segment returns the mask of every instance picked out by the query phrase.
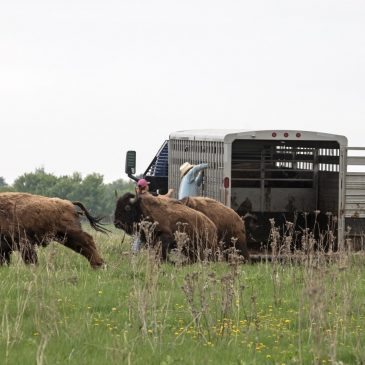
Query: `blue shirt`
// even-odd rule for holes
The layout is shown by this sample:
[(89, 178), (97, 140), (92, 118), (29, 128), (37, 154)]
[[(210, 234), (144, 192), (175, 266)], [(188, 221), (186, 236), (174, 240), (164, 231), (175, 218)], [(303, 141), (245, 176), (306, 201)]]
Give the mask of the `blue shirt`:
[(198, 187), (200, 187), (202, 183), (203, 176), (202, 171), (208, 167), (208, 163), (203, 163), (198, 165), (197, 165), (190, 169), (183, 177), (180, 184), (178, 196), (178, 199), (182, 199), (189, 196), (198, 196)]

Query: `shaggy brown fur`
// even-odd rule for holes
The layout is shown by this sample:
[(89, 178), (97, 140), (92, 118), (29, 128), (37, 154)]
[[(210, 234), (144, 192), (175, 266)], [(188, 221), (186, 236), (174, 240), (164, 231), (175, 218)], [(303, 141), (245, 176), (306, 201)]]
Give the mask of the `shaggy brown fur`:
[(202, 213), (211, 219), (216, 226), (218, 231), (218, 238), (224, 242), (228, 247), (232, 246), (232, 239), (237, 239), (235, 246), (248, 261), (249, 257), (245, 231), (245, 225), (243, 221), (235, 211), (221, 203), (213, 199), (204, 197), (188, 197), (181, 200), (183, 204)]
[[(67, 200), (63, 200), (58, 198), (52, 198), (24, 193), (0, 193), (0, 265), (6, 263), (10, 263), (10, 255), (15, 250), (20, 251), (22, 258), (25, 263), (37, 263), (36, 245), (47, 245), (51, 240), (55, 240), (87, 258), (93, 267), (97, 267), (102, 265), (103, 261), (98, 252), (94, 241), (91, 235), (82, 231), (80, 222), (79, 215), (84, 213), (95, 230), (105, 231), (99, 224), (100, 219), (92, 217), (81, 203), (77, 202), (73, 203)], [(78, 213), (74, 204), (79, 206), (83, 211), (83, 213)]]
[(186, 249), (191, 259), (202, 258), (204, 249), (209, 248), (215, 255), (217, 248), (217, 229), (213, 222), (203, 214), (187, 207), (176, 200), (157, 197), (155, 197), (150, 194), (142, 194), (135, 199), (134, 195), (127, 193), (118, 200), (115, 215), (115, 223), (116, 227), (125, 229), (127, 233), (132, 234), (132, 225), (145, 219), (158, 223), (155, 230), (156, 236), (155, 242), (159, 240), (162, 242), (163, 256), (166, 257), (167, 250), (172, 247), (176, 246), (175, 233), (179, 231), (186, 233), (189, 239)]

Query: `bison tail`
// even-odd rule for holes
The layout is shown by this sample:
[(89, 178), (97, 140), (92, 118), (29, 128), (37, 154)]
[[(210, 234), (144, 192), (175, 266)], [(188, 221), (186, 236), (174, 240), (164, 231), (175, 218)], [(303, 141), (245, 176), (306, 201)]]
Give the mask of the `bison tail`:
[(107, 234), (105, 233), (112, 232), (104, 227), (103, 226), (104, 224), (100, 221), (104, 218), (102, 217), (95, 217), (90, 214), (86, 208), (81, 202), (76, 201), (71, 203), (77, 206), (83, 211), (91, 226), (94, 230)]

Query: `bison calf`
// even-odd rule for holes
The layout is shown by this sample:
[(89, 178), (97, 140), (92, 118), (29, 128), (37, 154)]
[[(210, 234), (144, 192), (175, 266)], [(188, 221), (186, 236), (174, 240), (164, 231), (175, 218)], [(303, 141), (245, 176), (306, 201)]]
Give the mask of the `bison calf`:
[[(40, 245), (45, 246), (52, 240), (56, 241), (78, 253), (86, 257), (93, 267), (97, 267), (102, 266), (103, 261), (98, 252), (92, 236), (82, 230), (79, 218), (80, 214), (84, 214), (94, 229), (103, 232), (107, 231), (100, 224), (100, 218), (93, 217), (80, 202), (73, 202), (57, 198), (52, 198), (24, 193), (0, 193), (0, 265), (6, 263), (10, 264), (10, 256), (13, 251), (20, 251), (22, 258), (25, 263), (29, 263), (36, 264), (38, 260), (35, 246)], [(82, 209), (82, 213), (77, 211), (75, 205)]]

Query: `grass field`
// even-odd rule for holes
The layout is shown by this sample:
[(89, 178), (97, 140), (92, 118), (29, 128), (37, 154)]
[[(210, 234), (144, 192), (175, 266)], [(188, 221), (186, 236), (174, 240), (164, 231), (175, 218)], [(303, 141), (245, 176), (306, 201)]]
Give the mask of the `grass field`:
[(108, 236), (93, 233), (107, 265), (106, 270), (92, 270), (84, 258), (56, 243), (39, 250), (40, 264), (36, 267), (26, 267), (15, 253), (11, 266), (0, 268), (0, 301), (1, 325), (0, 344), (1, 364), (230, 364), (365, 364), (365, 256), (361, 253), (347, 253), (328, 258), (321, 254), (306, 257), (300, 264), (291, 262), (289, 256), (285, 262), (266, 262), (248, 265), (235, 262), (199, 263), (185, 266), (159, 263), (145, 249), (137, 255), (131, 255), (129, 237), (122, 243), (123, 231), (116, 231)]

